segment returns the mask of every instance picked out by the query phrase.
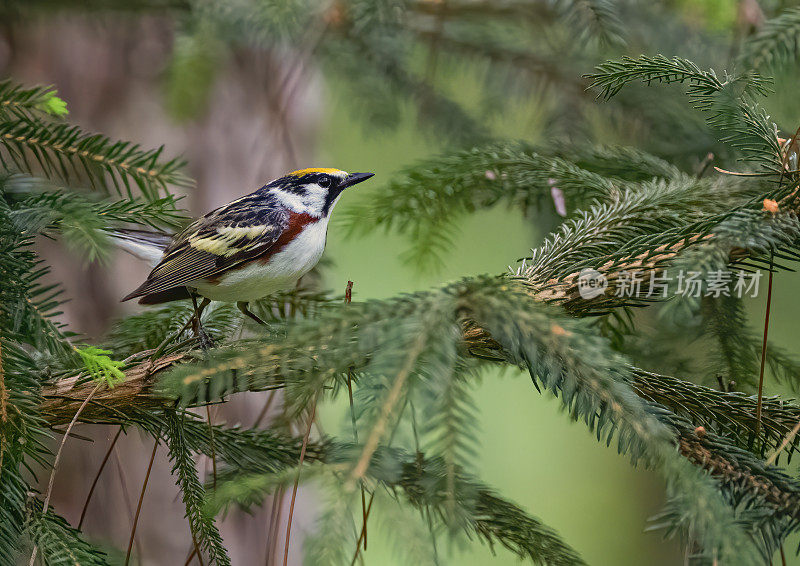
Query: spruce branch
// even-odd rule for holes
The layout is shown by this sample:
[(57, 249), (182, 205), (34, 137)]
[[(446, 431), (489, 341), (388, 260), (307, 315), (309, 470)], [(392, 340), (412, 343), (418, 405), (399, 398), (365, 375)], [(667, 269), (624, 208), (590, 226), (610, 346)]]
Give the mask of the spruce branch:
[(114, 227), (111, 223), (128, 224), (143, 224), (156, 229), (179, 229), (185, 221), (185, 216), (176, 206), (176, 199), (171, 195), (153, 200), (139, 198), (115, 200), (99, 200), (88, 195), (59, 189), (39, 180), (18, 175), (14, 182), (15, 187), (9, 187), (13, 191), (21, 185), (28, 185), (35, 189), (42, 188), (41, 192), (37, 190), (25, 194), (19, 191), (11, 195), (14, 199), (12, 206), (12, 218), (20, 228), (28, 231), (59, 230), (66, 232), (65, 225), (74, 230), (78, 223), (85, 223), (105, 228)]
[[(220, 458), (226, 461), (235, 463), (240, 472), (272, 473), (281, 468), (276, 466), (292, 466), (296, 463), (296, 459), (300, 449), (300, 439), (294, 439), (284, 448), (278, 448), (279, 452), (274, 452), (275, 448), (281, 446), (273, 434), (266, 431), (253, 431), (249, 433), (251, 441), (247, 441), (236, 431), (226, 430), (220, 427), (215, 429), (215, 436), (219, 449), (218, 454)], [(704, 463), (715, 473), (722, 477), (731, 479), (731, 485), (735, 484), (734, 479), (746, 477), (752, 478), (751, 483), (760, 485), (758, 476), (747, 470), (738, 470), (735, 463), (731, 464), (729, 451), (734, 448), (728, 446), (722, 453), (726, 455), (710, 463)], [(187, 438), (197, 438), (194, 449), (210, 453), (208, 432), (206, 424), (199, 420), (186, 420), (188, 428)], [(312, 461), (319, 458), (326, 458), (325, 454), (331, 454), (330, 449), (310, 443), (307, 458)], [(781, 413), (779, 401), (765, 403), (765, 415), (769, 415), (776, 410), (776, 419), (784, 422), (789, 419), (794, 418)], [(720, 402), (720, 415), (726, 415), (724, 409), (737, 401), (737, 395), (728, 394), (723, 397), (724, 401), (717, 399), (712, 400)], [(224, 452), (224, 448), (232, 446), (234, 437), (238, 439), (238, 444), (248, 447), (244, 453), (238, 448), (229, 453)], [(639, 387), (646, 392), (646, 396), (652, 396), (654, 388), (652, 384), (642, 383)], [(665, 398), (670, 398), (670, 391), (659, 391), (657, 400), (663, 403)], [(694, 432), (694, 426), (685, 425), (678, 431), (686, 435)], [(790, 489), (784, 497), (784, 501), (792, 501), (792, 492)], [(781, 512), (788, 515), (792, 514), (791, 504), (787, 503), (788, 507)], [(670, 401), (674, 404), (679, 404), (683, 401), (679, 398)], [(270, 450), (266, 454), (258, 452), (263, 449)], [(744, 456), (738, 451), (738, 462)], [(224, 471), (220, 476), (222, 482), (226, 476)], [(686, 451), (686, 454), (693, 455), (692, 451)], [(161, 403), (170, 403), (167, 399)], [(384, 469), (380, 465), (375, 469)], [(713, 402), (706, 404), (713, 407)], [(715, 414), (710, 418), (718, 418)], [(736, 416), (726, 419), (729, 421)], [(671, 389), (675, 385), (670, 383)], [(742, 411), (746, 411), (745, 404)], [(765, 422), (772, 420), (765, 418)], [(130, 405), (126, 400), (125, 405)], [(247, 457), (242, 456), (249, 453)], [(376, 468), (372, 465), (370, 469)]]
[(24, 456), (20, 451), (12, 451), (5, 449), (3, 453), (3, 466), (0, 470), (0, 565), (16, 566), (22, 547), (22, 535), (28, 515), (28, 494), (31, 488), (20, 469)]
[[(763, 457), (766, 452), (779, 446), (800, 419), (800, 407), (794, 402), (776, 397), (764, 398), (761, 431), (757, 433), (755, 416), (756, 398), (741, 392), (725, 392), (672, 377), (633, 368), (632, 386), (641, 397), (668, 408), (676, 414), (686, 418), (694, 424), (733, 441), (738, 446)], [(790, 442), (789, 459), (798, 448), (798, 438)]]
[(581, 30), (580, 34), (585, 38), (595, 36), (607, 43), (614, 45), (624, 44), (625, 31), (619, 18), (617, 7), (615, 2), (607, 0), (561, 0), (555, 3), (563, 12), (571, 26), (575, 29)]
[(215, 524), (214, 517), (207, 514), (204, 509), (205, 491), (199, 479), (195, 463), (186, 441), (182, 418), (178, 416), (176, 410), (166, 411), (165, 417), (168, 427), (164, 436), (168, 445), (170, 458), (173, 463), (172, 471), (176, 475), (186, 509), (186, 516), (189, 521), (192, 536), (202, 550), (207, 552), (211, 563), (222, 565), (230, 564), (230, 560), (225, 549), (222, 538)]
[[(454, 143), (464, 145), (487, 139), (489, 135), (485, 126), (473, 117), (460, 105), (434, 88), (431, 84), (415, 75), (408, 67), (406, 45), (396, 39), (394, 31), (387, 30), (384, 25), (372, 30), (344, 30), (344, 36), (324, 46), (323, 52), (329, 64), (340, 73), (354, 78), (347, 83), (351, 90), (353, 101), (361, 104), (360, 111), (371, 112), (376, 121), (386, 123), (397, 122), (396, 118), (387, 120), (386, 109), (374, 107), (386, 105), (389, 99), (396, 98), (398, 94), (413, 102), (417, 107), (420, 125), (431, 130), (438, 135)], [(374, 95), (376, 87), (386, 92), (388, 98), (376, 99)], [(374, 72), (364, 73), (365, 66)], [(388, 34), (380, 34), (381, 30), (385, 30)], [(369, 97), (364, 97), (366, 92), (371, 93)]]
[[(715, 485), (702, 480), (683, 464), (675, 461), (672, 433), (658, 417), (658, 412), (636, 398), (626, 384), (627, 367), (617, 355), (611, 352), (584, 322), (560, 317), (533, 303), (518, 283), (500, 278), (470, 281), (453, 285), (444, 295), (458, 296), (459, 311), (469, 313), (502, 345), (509, 361), (528, 368), (532, 376), (560, 395), (574, 418), (583, 420), (602, 438), (617, 437), (620, 450), (662, 472), (673, 490), (691, 492), (693, 497), (683, 500), (682, 528), (704, 541), (705, 549), (730, 557), (749, 555), (747, 539), (731, 539), (730, 533), (735, 532), (734, 519), (718, 496)], [(172, 383), (196, 382), (198, 378), (224, 375), (223, 369), (237, 369), (239, 386), (246, 382), (257, 387), (265, 372), (264, 363), (270, 360), (280, 368), (280, 375), (289, 383), (310, 382), (300, 392), (300, 400), (326, 382), (309, 379), (307, 360), (293, 367), (280, 351), (285, 347), (295, 353), (305, 350), (320, 368), (329, 368), (321, 374), (326, 380), (337, 379), (336, 373), (346, 374), (348, 367), (358, 366), (351, 357), (339, 368), (329, 366), (326, 356), (340, 357), (335, 343), (348, 344), (347, 349), (353, 351), (351, 339), (333, 338), (338, 342), (330, 343), (330, 328), (319, 321), (329, 318), (334, 327), (350, 329), (349, 317), (355, 315), (359, 321), (359, 332), (370, 337), (370, 320), (379, 320), (386, 307), (375, 301), (357, 309), (352, 304), (344, 314), (329, 315), (315, 322), (320, 325), (321, 335), (309, 335), (307, 327), (278, 344), (269, 345), (260, 351), (240, 352), (232, 358), (227, 355), (203, 365), (200, 372), (188, 366)], [(201, 402), (220, 392), (216, 385), (209, 393), (198, 397), (194, 388), (184, 402)], [(257, 381), (245, 372), (252, 364), (258, 367)], [(418, 304), (411, 310), (413, 302), (405, 300), (407, 313), (417, 312)], [(389, 391), (384, 406), (396, 397), (395, 387)], [(362, 453), (371, 454), (374, 442), (368, 442)], [(315, 344), (299, 347), (298, 338)], [(361, 457), (355, 469), (367, 469)], [(429, 312), (431, 303), (417, 300), (425, 306), (424, 312)], [(443, 308), (450, 300), (433, 302)], [(720, 521), (727, 517), (726, 527), (720, 529)], [(370, 339), (366, 351), (375, 351)], [(320, 342), (322, 336), (329, 336), (327, 344)], [(386, 422), (384, 412), (376, 423)], [(267, 371), (274, 383), (274, 370)], [(397, 314), (397, 304), (388, 306)]]
[(112, 188), (119, 194), (133, 199), (132, 181), (146, 198), (153, 200), (160, 198), (162, 193), (167, 194), (167, 186), (187, 186), (191, 183), (180, 171), (184, 163), (177, 159), (161, 162), (162, 148), (144, 151), (139, 145), (126, 142), (115, 142), (103, 135), (86, 133), (78, 127), (67, 124), (49, 124), (37, 121), (17, 120), (13, 121), (0, 121), (0, 165), (9, 170), (15, 169), (34, 175), (42, 172), (49, 178), (67, 182), (88, 178), (91, 184), (108, 192)]
[(0, 271), (4, 276), (4, 285), (0, 286), (0, 318), (4, 329), (10, 333), (9, 338), (26, 343), (40, 352), (76, 362), (74, 349), (69, 340), (74, 334), (68, 331), (55, 318), (59, 313), (61, 287), (54, 284), (44, 285), (40, 282), (49, 272), (49, 268), (43, 265), (32, 249), (33, 239), (30, 235), (20, 232), (11, 221), (8, 208), (4, 201), (0, 200)]
[(372, 457), (386, 431), (389, 421), (393, 414), (395, 408), (399, 403), (404, 386), (416, 363), (417, 359), (422, 352), (428, 335), (422, 332), (410, 349), (405, 362), (394, 378), (391, 389), (389, 390), (381, 407), (380, 413), (369, 434), (360, 456), (351, 471), (348, 485), (351, 490), (358, 481), (364, 477)]
[(410, 29), (420, 41), (433, 44), (450, 54), (456, 55), (463, 59), (487, 60), (493, 67), (506, 67), (514, 73), (518, 80), (522, 77), (531, 76), (530, 82), (537, 78), (547, 84), (559, 86), (566, 96), (584, 97), (585, 93), (582, 84), (570, 74), (566, 73), (556, 60), (541, 56), (531, 49), (521, 48), (515, 43), (496, 39), (492, 34), (480, 33), (472, 33), (467, 29), (459, 29), (457, 33), (451, 33), (441, 30), (430, 30), (424, 27), (410, 26)]
[(776, 17), (767, 21), (757, 33), (751, 36), (743, 43), (741, 52), (738, 59), (738, 63), (747, 69), (760, 70), (766, 68), (789, 64), (797, 58), (800, 47), (800, 8), (789, 8)]
[(79, 531), (71, 527), (65, 519), (49, 510), (43, 514), (40, 503), (34, 501), (29, 506), (29, 517), (25, 525), (26, 533), (41, 552), (41, 556), (45, 564), (55, 566), (73, 566), (77, 565), (96, 566), (108, 566), (112, 563), (104, 552), (97, 547), (87, 542)]
[[(551, 529), (512, 503), (505, 500), (457, 467), (454, 480), (449, 479), (449, 466), (440, 455), (428, 458), (423, 453), (409, 454), (401, 450), (381, 447), (372, 455), (368, 471), (371, 481), (377, 481), (390, 490), (402, 494), (404, 500), (420, 510), (428, 505), (440, 520), (445, 521), (451, 516), (451, 505), (445, 493), (446, 486), (455, 480), (457, 492), (470, 495), (456, 499), (454, 503), (459, 507), (458, 515), (464, 518), (463, 527), (470, 534), (477, 534), (479, 539), (488, 544), (498, 543), (535, 564), (560, 565), (576, 565), (584, 563), (576, 552), (572, 549)], [(211, 512), (215, 513), (234, 503), (249, 506), (261, 500), (278, 485), (291, 483), (300, 441), (299, 437), (283, 440), (294, 446), (294, 461), (287, 461), (283, 470), (266, 473), (254, 473), (242, 469), (235, 463), (221, 475), (226, 479), (211, 502)], [(313, 555), (316, 563), (324, 563), (321, 557), (339, 554), (343, 548), (351, 549), (351, 532), (341, 532), (342, 525), (352, 526), (353, 521), (348, 509), (346, 492), (336, 490), (337, 494), (328, 506), (327, 514), (337, 507), (336, 522), (323, 514), (318, 524), (329, 527), (320, 531), (322, 539), (313, 541), (306, 549), (307, 556)], [(335, 467), (350, 460), (353, 445), (330, 442), (322, 450), (312, 442), (308, 445), (312, 452), (307, 453), (307, 461)], [(324, 470), (318, 467), (303, 474), (305, 480), (320, 478), (325, 480)], [(339, 536), (329, 536), (331, 531)]]
[(586, 76), (592, 81), (589, 88), (597, 90), (601, 98), (608, 99), (614, 96), (629, 83), (641, 81), (650, 84), (654, 82), (668, 83), (687, 83), (686, 91), (690, 101), (694, 107), (707, 113), (707, 124), (720, 133), (722, 141), (740, 150), (747, 158), (755, 160), (772, 173), (781, 172), (780, 151), (777, 140), (777, 129), (763, 109), (752, 100), (756, 97), (766, 95), (769, 91), (769, 82), (753, 71), (738, 77), (725, 74), (722, 79), (712, 70), (702, 70), (689, 60), (676, 57), (670, 59), (661, 55), (650, 57), (643, 55), (636, 59), (628, 57), (598, 65), (595, 73)]
[(56, 95), (57, 91), (50, 87), (37, 87), (27, 88), (8, 79), (0, 82), (0, 120), (18, 119), (22, 120), (35, 119), (42, 115), (58, 117), (68, 114), (65, 102)]
[[(499, 543), (522, 559), (529, 559), (533, 564), (552, 565), (578, 565), (584, 563), (577, 553), (571, 548), (551, 529), (512, 503), (500, 498), (491, 490), (480, 484), (457, 469), (455, 480), (459, 485), (455, 487), (456, 492), (473, 494), (469, 500), (459, 500), (459, 504), (468, 507), (461, 515), (468, 517), (466, 527), (469, 532), (474, 532), (482, 542), (491, 545)], [(441, 458), (427, 458), (421, 453), (402, 465), (402, 472), (398, 484), (411, 504), (420, 509), (430, 507), (443, 521), (452, 514), (447, 508), (452, 504), (439, 494), (446, 492), (445, 486), (450, 482), (448, 466)]]
[[(501, 2), (479, 1), (449, 1), (445, 9), (448, 19), (463, 21), (484, 20), (488, 18), (495, 20), (509, 20), (513, 22), (523, 21), (532, 25), (546, 25), (554, 23), (558, 15), (551, 7), (544, 3), (525, 0), (507, 0)], [(430, 16), (436, 16), (442, 13), (443, 8), (435, 3), (423, 0), (408, 3), (409, 13)]]
[(616, 95), (625, 85), (635, 81), (673, 83), (688, 83), (687, 93), (694, 104), (701, 108), (709, 108), (713, 101), (713, 96), (721, 92), (727, 85), (738, 84), (741, 89), (741, 94), (764, 95), (768, 93), (767, 81), (755, 74), (740, 78), (726, 76), (721, 80), (713, 70), (703, 70), (689, 60), (677, 57), (669, 58), (662, 55), (651, 57), (643, 55), (638, 58), (624, 57), (617, 61), (608, 61), (597, 66), (595, 73), (586, 76), (592, 81), (589, 88), (598, 90), (602, 98), (609, 99)]

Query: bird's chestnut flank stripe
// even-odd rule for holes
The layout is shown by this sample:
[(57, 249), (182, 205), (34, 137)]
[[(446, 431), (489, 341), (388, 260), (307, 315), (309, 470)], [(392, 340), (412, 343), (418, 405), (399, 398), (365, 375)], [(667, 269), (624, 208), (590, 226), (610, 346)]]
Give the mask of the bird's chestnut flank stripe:
[[(304, 213), (299, 214), (295, 213), (290, 213), (290, 218), (286, 229), (276, 241), (274, 245), (259, 256), (249, 260), (241, 265), (241, 267), (257, 262), (268, 265), (270, 258), (281, 251), (307, 226), (312, 223), (317, 221), (317, 219), (308, 214)], [(208, 279), (208, 281), (218, 283), (221, 275), (216, 275)]]

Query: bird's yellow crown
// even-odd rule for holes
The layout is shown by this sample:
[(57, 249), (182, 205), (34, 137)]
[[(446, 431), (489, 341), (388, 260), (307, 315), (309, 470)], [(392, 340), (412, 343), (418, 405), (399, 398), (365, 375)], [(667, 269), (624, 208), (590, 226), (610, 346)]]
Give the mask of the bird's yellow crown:
[(323, 173), (335, 175), (347, 174), (343, 171), (338, 169), (332, 168), (307, 168), (294, 171), (288, 174), (291, 176), (295, 176), (299, 177), (307, 174), (318, 173)]

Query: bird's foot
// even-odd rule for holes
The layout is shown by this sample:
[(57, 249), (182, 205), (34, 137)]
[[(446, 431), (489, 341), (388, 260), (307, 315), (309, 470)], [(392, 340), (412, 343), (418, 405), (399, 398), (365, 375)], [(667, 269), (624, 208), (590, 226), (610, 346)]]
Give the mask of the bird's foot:
[(214, 339), (201, 327), (197, 330), (197, 335), (199, 342), (200, 348), (205, 352), (214, 347)]

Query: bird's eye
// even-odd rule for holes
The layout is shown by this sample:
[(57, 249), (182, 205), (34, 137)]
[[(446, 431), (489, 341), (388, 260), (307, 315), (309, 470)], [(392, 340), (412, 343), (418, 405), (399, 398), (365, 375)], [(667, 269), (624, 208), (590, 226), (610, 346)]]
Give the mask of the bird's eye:
[(329, 188), (331, 185), (331, 178), (327, 176), (322, 176), (318, 181), (318, 185), (323, 188)]

